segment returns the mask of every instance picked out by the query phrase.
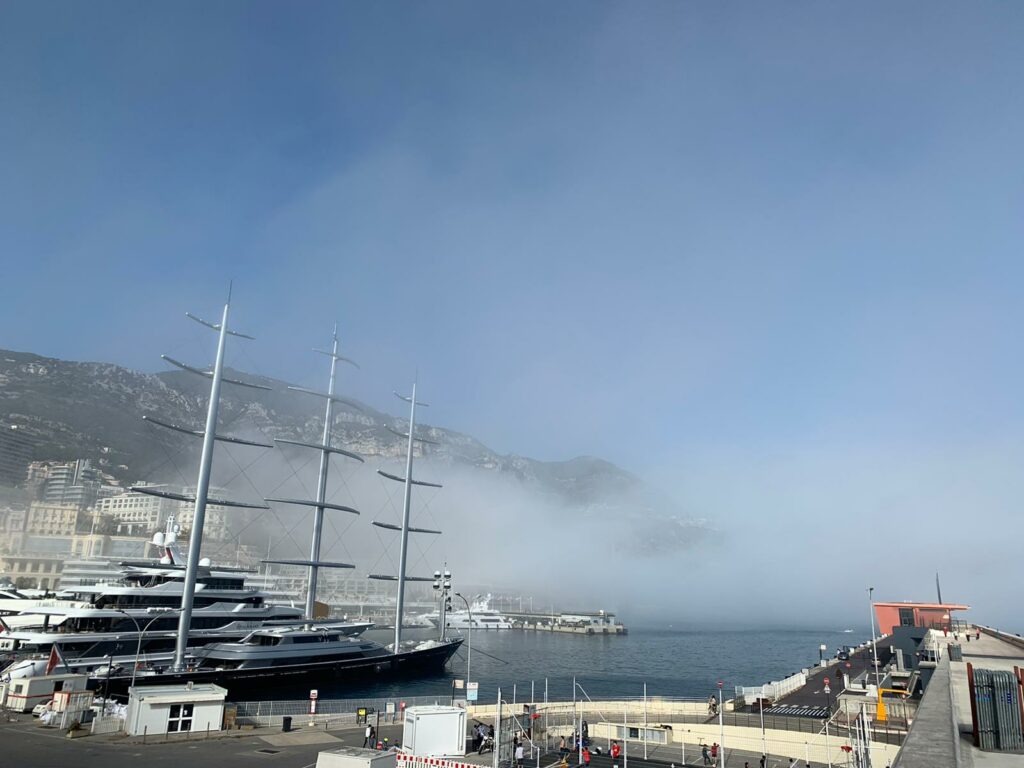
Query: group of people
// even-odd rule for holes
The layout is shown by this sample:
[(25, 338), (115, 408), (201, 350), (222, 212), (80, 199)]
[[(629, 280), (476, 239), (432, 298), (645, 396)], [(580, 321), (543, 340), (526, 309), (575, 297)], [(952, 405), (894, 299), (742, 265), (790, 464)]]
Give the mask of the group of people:
[(493, 751), (494, 737), (494, 725), (488, 726), (479, 722), (473, 727), (473, 750), (480, 754), (489, 749)]
[(374, 726), (368, 723), (365, 727), (363, 748), (377, 749), (385, 751), (389, 749), (389, 741), (386, 737), (382, 740), (378, 740), (377, 732)]
[(703, 765), (708, 766), (717, 763), (719, 748), (717, 742), (712, 744), (710, 748), (705, 744), (702, 745), (702, 751)]
[[(589, 768), (591, 762), (592, 756), (589, 745), (585, 738), (581, 743), (575, 734), (573, 738), (574, 745), (579, 752), (580, 760), (580, 765)], [(564, 735), (560, 738), (559, 749), (561, 757), (561, 764), (564, 766), (568, 765), (568, 757), (571, 751)], [(613, 758), (617, 758), (620, 753), (620, 748), (617, 742), (613, 742), (610, 753)]]

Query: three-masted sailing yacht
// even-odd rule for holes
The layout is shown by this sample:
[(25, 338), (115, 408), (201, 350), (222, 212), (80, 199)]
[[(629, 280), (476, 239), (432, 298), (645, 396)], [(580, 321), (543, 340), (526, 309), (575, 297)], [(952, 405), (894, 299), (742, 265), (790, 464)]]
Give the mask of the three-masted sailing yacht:
[[(173, 666), (168, 669), (142, 672), (134, 678), (149, 685), (204, 681), (221, 685), (233, 696), (255, 693), (270, 687), (325, 684), (333, 680), (421, 675), (441, 670), (462, 643), (461, 638), (403, 643), (401, 638), (408, 539), (409, 523), (412, 485), (437, 485), (413, 480), (412, 473), (416, 399), (414, 386), (412, 398), (405, 398), (411, 405), (405, 478), (379, 472), (384, 476), (405, 484), (402, 526), (377, 524), (400, 531), (402, 540), (399, 574), (392, 578), (398, 582), (395, 640), (390, 647), (368, 640), (348, 636), (340, 627), (329, 623), (318, 624), (315, 615), (316, 582), (320, 567), (349, 568), (353, 565), (321, 560), (322, 519), (327, 510), (358, 514), (358, 509), (326, 502), (327, 476), (332, 453), (363, 462), (362, 457), (331, 444), (334, 402), (350, 402), (334, 393), (336, 364), (347, 359), (339, 355), (336, 334), (331, 352), (331, 378), (326, 394), (295, 387), (295, 391), (324, 397), (328, 403), (321, 444), (279, 439), (278, 442), (321, 451), (316, 500), (268, 499), (262, 504), (244, 505), (267, 509), (269, 503), (296, 504), (315, 508), (313, 534), (309, 560), (273, 561), (307, 566), (310, 579), (306, 603), (306, 623), (301, 627), (264, 628), (253, 632), (238, 642), (216, 643), (202, 647), (186, 658), (185, 652), (188, 630), (186, 615), (191, 613), (191, 594), (186, 570), (187, 611), (183, 597), (178, 649)], [(227, 329), (228, 309), (225, 305), (221, 324), (203, 323), (219, 332), (218, 353), (212, 375), (211, 393), (196, 495), (196, 510), (190, 552), (200, 553), (203, 517), (209, 481), (226, 335), (236, 335)], [(124, 693), (133, 680), (130, 675), (120, 675), (103, 681), (112, 693)], [(199, 558), (188, 558), (194, 572)]]

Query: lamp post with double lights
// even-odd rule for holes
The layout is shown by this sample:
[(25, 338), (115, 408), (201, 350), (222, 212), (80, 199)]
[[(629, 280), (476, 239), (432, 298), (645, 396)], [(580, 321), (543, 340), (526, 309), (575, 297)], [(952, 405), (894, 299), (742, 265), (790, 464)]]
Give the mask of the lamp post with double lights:
[(451, 587), (451, 573), (447, 568), (446, 562), (443, 571), (435, 571), (433, 575), (434, 576), (433, 589), (439, 596), (439, 612), (440, 640), (444, 641), (446, 636), (447, 622), (446, 616), (451, 607), (451, 601), (450, 597)]

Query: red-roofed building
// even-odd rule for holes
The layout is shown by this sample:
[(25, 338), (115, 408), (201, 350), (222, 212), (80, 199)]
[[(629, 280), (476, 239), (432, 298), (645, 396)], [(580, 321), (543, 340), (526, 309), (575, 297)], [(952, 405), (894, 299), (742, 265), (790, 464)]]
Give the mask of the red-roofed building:
[(923, 627), (937, 629), (949, 629), (955, 620), (952, 616), (952, 612), (969, 610), (970, 606), (958, 604), (934, 603), (918, 603), (917, 602), (877, 602), (873, 603), (878, 629), (882, 634), (891, 635), (896, 627)]

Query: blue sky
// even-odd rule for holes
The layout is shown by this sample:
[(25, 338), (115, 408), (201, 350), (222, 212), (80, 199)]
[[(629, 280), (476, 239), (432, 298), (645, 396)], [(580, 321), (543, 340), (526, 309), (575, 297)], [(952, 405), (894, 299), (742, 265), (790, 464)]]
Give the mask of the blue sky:
[(381, 408), (418, 371), (434, 422), (474, 434), (497, 450), (553, 459), (598, 454), (668, 485), (694, 513), (724, 520), (764, 519), (765, 509), (800, 524), (869, 510), (883, 529), (893, 508), (912, 519), (975, 520), (981, 533), (1014, 523), (1021, 449), (1022, 193), (1024, 6), (1011, 2), (929, 3), (778, 2), (84, 3), (6, 3), (0, 13), (0, 224), (5, 288), (0, 306), (0, 346), (74, 359), (98, 359), (159, 371), (158, 353), (184, 350), (201, 363), (211, 341), (181, 318), (185, 309), (213, 315), (233, 278), (236, 322), (260, 338), (232, 359), (237, 366), (318, 385), (323, 362), (308, 353), (339, 320), (348, 351), (364, 366), (344, 387)]

